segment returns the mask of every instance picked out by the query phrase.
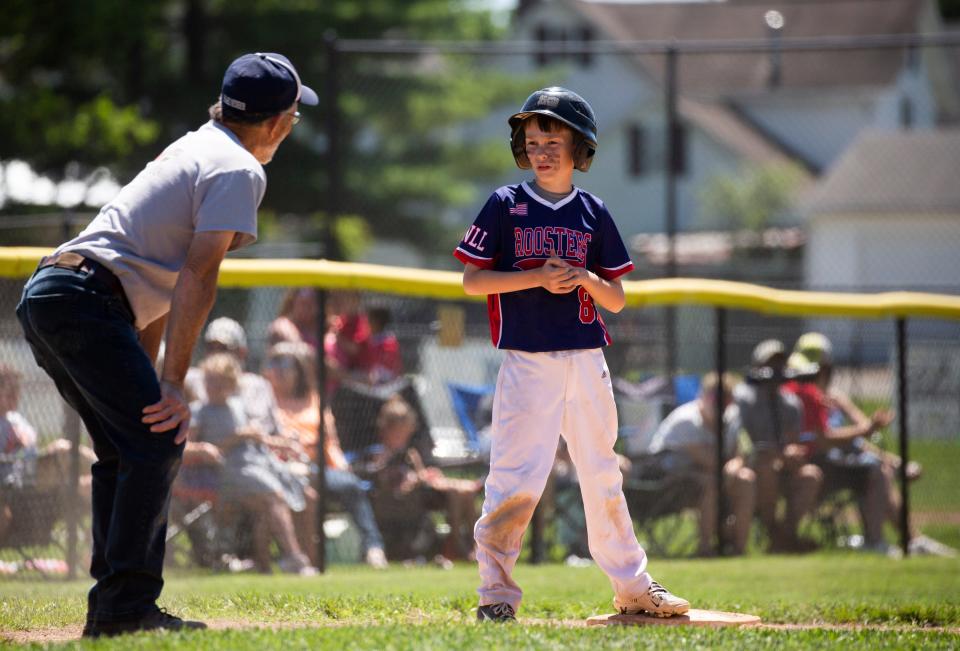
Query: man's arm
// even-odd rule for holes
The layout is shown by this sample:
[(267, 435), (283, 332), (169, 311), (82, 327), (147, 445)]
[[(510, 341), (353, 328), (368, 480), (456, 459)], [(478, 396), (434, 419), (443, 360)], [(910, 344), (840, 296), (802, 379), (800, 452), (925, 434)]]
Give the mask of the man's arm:
[(184, 378), (188, 369), (194, 346), (215, 299), (219, 267), (234, 237), (234, 231), (211, 231), (195, 233), (174, 290), (168, 317), (164, 363), (160, 379), (161, 391), (161, 401), (143, 408), (143, 423), (151, 425), (152, 432), (163, 432), (179, 429), (174, 442), (179, 443), (185, 440), (187, 431), (181, 424), (190, 420), (189, 409), (182, 393)]

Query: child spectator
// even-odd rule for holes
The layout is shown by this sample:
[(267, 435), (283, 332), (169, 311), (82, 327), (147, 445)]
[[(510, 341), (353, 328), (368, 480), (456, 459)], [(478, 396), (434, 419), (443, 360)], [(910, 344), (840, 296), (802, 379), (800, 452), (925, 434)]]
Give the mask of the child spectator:
[(38, 452), (36, 432), (27, 420), (17, 411), (20, 397), (20, 373), (8, 366), (0, 363), (0, 541), (14, 522), (14, 517), (12, 501), (16, 499), (16, 491), (31, 485), (35, 479)]
[(279, 564), (283, 571), (307, 575), (316, 573), (296, 539), (291, 513), (306, 509), (305, 480), (292, 474), (270, 449), (271, 438), (249, 422), (241, 400), (234, 395), (242, 372), (236, 357), (226, 353), (216, 353), (205, 359), (201, 366), (207, 398), (205, 403), (196, 402), (191, 406), (192, 418), (185, 460), (221, 462), (218, 477), (219, 501), (233, 501), (254, 513), (255, 562), (261, 571), (269, 571), (269, 535), (273, 536), (284, 555)]
[[(276, 422), (276, 404), (273, 391), (268, 381), (260, 375), (254, 372), (244, 371), (240, 377), (236, 395), (241, 397), (247, 417), (267, 434), (274, 435), (278, 433), (278, 426)], [(246, 332), (240, 323), (228, 317), (220, 317), (208, 323), (203, 337), (205, 354), (228, 353), (234, 356), (243, 370), (249, 355)], [(198, 367), (190, 367), (185, 380), (185, 390), (192, 400), (206, 402), (206, 397), (202, 373)]]
[[(443, 551), (446, 558), (461, 559), (473, 559), (472, 526), (477, 516), (476, 499), (482, 486), (481, 481), (450, 478), (437, 468), (427, 466), (411, 441), (417, 429), (418, 419), (412, 407), (398, 395), (384, 403), (378, 415), (376, 427), (379, 443), (365, 467), (374, 484), (374, 510), (383, 529), (387, 531), (387, 556), (403, 558), (423, 553), (426, 543), (416, 544), (429, 536), (423, 528), (433, 526), (427, 515), (430, 510), (443, 509), (450, 531)], [(417, 527), (411, 536), (411, 523)]]
[(30, 423), (17, 411), (20, 397), (20, 373), (8, 366), (0, 364), (0, 456), (0, 486), (18, 488), (30, 483), (33, 478), (37, 453), (37, 435)]

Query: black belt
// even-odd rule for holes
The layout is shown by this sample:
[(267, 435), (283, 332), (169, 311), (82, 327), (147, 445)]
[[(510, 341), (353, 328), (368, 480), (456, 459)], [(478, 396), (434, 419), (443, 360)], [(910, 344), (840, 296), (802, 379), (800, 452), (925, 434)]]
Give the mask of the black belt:
[(64, 252), (42, 258), (38, 267), (39, 270), (50, 266), (78, 271), (83, 271), (94, 277), (114, 293), (126, 299), (122, 284), (113, 273), (98, 261), (85, 257), (78, 253), (72, 252)]

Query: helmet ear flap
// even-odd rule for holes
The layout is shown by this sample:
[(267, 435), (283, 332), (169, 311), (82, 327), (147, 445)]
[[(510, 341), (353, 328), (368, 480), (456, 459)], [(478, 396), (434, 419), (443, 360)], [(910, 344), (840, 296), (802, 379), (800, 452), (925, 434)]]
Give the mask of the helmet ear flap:
[(527, 155), (524, 140), (525, 132), (522, 123), (513, 130), (511, 141), (511, 149), (518, 168), (523, 169), (531, 169), (532, 165)]
[(574, 165), (576, 169), (582, 172), (587, 172), (591, 166), (595, 152), (595, 147), (583, 137), (579, 137), (574, 149), (573, 156)]

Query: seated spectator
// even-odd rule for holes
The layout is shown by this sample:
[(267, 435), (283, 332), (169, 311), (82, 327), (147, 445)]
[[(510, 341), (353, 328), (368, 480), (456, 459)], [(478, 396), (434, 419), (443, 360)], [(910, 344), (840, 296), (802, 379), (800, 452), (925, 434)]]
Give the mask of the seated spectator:
[[(805, 450), (799, 443), (803, 406), (794, 394), (785, 390), (787, 356), (782, 342), (772, 339), (761, 342), (753, 349), (751, 369), (746, 380), (735, 386), (733, 396), (738, 409), (742, 427), (750, 437), (752, 448), (749, 464), (756, 474), (757, 488), (757, 512), (770, 538), (770, 550), (793, 552), (808, 548), (809, 544), (800, 542), (797, 531), (801, 519), (815, 508), (823, 482), (822, 470), (806, 460)], [(782, 521), (778, 520), (777, 509), (780, 496), (785, 497), (786, 509)]]
[[(313, 464), (317, 464), (319, 421), (319, 394), (316, 388), (314, 369), (314, 352), (303, 343), (280, 343), (271, 347), (264, 362), (264, 374), (272, 386), (277, 400), (279, 422), (284, 435), (292, 438)], [(351, 516), (359, 530), (365, 561), (374, 568), (381, 569), (388, 567), (382, 540), (366, 490), (365, 483), (352, 473), (340, 445), (332, 412), (329, 407), (324, 410), (325, 439), (324, 460), (326, 487)]]
[[(242, 401), (246, 415), (251, 422), (270, 436), (279, 433), (276, 421), (276, 403), (271, 385), (264, 377), (254, 372), (244, 371), (240, 377), (236, 394)], [(242, 369), (246, 363), (248, 357), (247, 338), (244, 328), (235, 320), (225, 317), (221, 317), (209, 322), (203, 337), (205, 354), (227, 353), (235, 357)], [(190, 367), (185, 380), (185, 392), (191, 401), (207, 402), (202, 373), (199, 367)]]
[(285, 295), (281, 303), (278, 316), (268, 327), (268, 341), (270, 345), (281, 342), (302, 342), (307, 344), (316, 351), (318, 343), (317, 335), (319, 315), (315, 288), (291, 288)]
[(354, 291), (331, 292), (327, 305), (324, 348), (328, 374), (330, 378), (327, 389), (328, 395), (332, 395), (341, 380), (350, 379), (366, 382), (363, 364), (363, 359), (370, 336), (370, 325), (366, 315), (361, 308), (360, 294)]
[(307, 507), (304, 478), (294, 475), (270, 448), (278, 439), (270, 436), (250, 422), (241, 399), (235, 396), (242, 369), (234, 356), (224, 353), (217, 353), (206, 358), (201, 365), (207, 402), (193, 402), (189, 440), (184, 456), (186, 482), (211, 481), (210, 472), (199, 470), (192, 477), (188, 471), (191, 464), (205, 462), (220, 467), (215, 477), (219, 494), (218, 508), (222, 510), (228, 501), (254, 513), (254, 530), (255, 564), (260, 571), (270, 571), (269, 540), (271, 534), (284, 555), (280, 562), (282, 571), (308, 575), (317, 573), (295, 536), (292, 512), (304, 512)]
[(400, 354), (399, 343), (395, 334), (387, 329), (390, 319), (390, 309), (383, 307), (368, 309), (367, 314), (370, 334), (362, 349), (360, 356), (360, 367), (363, 373), (365, 381), (371, 384), (382, 384), (394, 381), (402, 374), (402, 363)]
[[(895, 485), (894, 472), (901, 462), (899, 458), (878, 448), (869, 441), (870, 436), (888, 426), (894, 420), (894, 412), (886, 409), (877, 410), (868, 418), (847, 395), (830, 389), (833, 372), (832, 344), (823, 334), (813, 332), (801, 335), (788, 362), (795, 371), (815, 374), (815, 381), (807, 383), (792, 382), (786, 386), (801, 399), (804, 411), (803, 429), (808, 455), (824, 472), (824, 491), (829, 492), (849, 488), (857, 498), (863, 529), (865, 550), (894, 555), (899, 552), (884, 539), (883, 528), (885, 521), (898, 527), (901, 499)], [(922, 536), (911, 524), (910, 533), (910, 548), (919, 553), (954, 555), (954, 550), (926, 536)], [(913, 466), (913, 475), (919, 476), (920, 466)]]
[(0, 364), (0, 541), (4, 538), (6, 533), (14, 523), (16, 492), (34, 484), (36, 477), (36, 465), (38, 454), (36, 432), (27, 420), (17, 411), (20, 397), (20, 374), (11, 367)]
[(427, 514), (430, 510), (443, 509), (450, 531), (444, 550), (445, 558), (474, 559), (472, 528), (478, 518), (477, 497), (482, 487), (482, 481), (450, 478), (437, 468), (426, 466), (411, 440), (417, 429), (417, 417), (412, 407), (400, 397), (393, 397), (383, 404), (377, 419), (378, 444), (364, 465), (364, 471), (374, 484), (374, 510), (382, 529), (387, 532), (386, 541), (388, 558), (409, 558), (424, 554), (428, 545), (429, 532), (425, 529), (433, 526)]
[[(716, 434), (717, 415), (715, 406), (717, 382), (716, 374), (710, 373), (703, 378), (699, 394), (695, 401), (681, 405), (667, 416), (655, 433), (650, 445), (650, 452), (655, 454), (666, 451), (676, 458), (669, 462), (675, 467), (694, 468), (702, 474), (702, 495), (699, 507), (699, 554), (713, 555), (715, 547), (718, 496), (716, 490), (717, 463)], [(754, 472), (747, 467), (738, 452), (739, 419), (735, 407), (728, 409), (732, 402), (732, 381), (727, 375), (723, 377), (724, 428), (724, 453), (723, 480), (725, 495), (730, 513), (725, 518), (724, 538), (735, 554), (742, 554), (746, 549), (756, 498), (756, 478)]]

